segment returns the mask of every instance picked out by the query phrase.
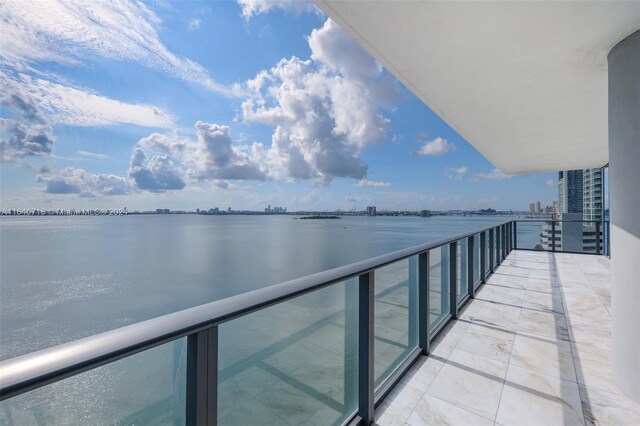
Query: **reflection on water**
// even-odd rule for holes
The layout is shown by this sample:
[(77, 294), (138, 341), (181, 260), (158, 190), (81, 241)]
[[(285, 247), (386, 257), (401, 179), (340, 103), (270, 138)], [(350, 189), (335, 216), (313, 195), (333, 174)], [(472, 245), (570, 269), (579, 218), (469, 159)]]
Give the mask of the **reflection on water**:
[[(252, 217), (151, 216), (118, 218), (41, 218), (31, 223), (2, 219), (2, 354), (4, 358), (158, 315), (446, 236), (484, 226), (500, 219), (408, 218), (346, 218), (338, 221), (299, 221), (286, 216)], [(353, 279), (283, 303), (220, 326), (219, 423), (224, 424), (289, 424), (340, 424), (356, 407), (357, 283)], [(94, 370), (0, 404), (0, 422), (10, 424), (183, 424), (186, 344), (181, 340)], [(415, 289), (417, 261), (411, 258), (378, 270), (375, 282), (375, 362), (376, 384), (389, 374), (417, 343), (415, 307), (409, 305), (409, 293)], [(448, 304), (446, 290), (432, 286), (432, 318), (440, 317)], [(441, 270), (439, 249), (432, 251), (432, 284), (446, 279), (446, 251), (441, 254), (445, 269)]]

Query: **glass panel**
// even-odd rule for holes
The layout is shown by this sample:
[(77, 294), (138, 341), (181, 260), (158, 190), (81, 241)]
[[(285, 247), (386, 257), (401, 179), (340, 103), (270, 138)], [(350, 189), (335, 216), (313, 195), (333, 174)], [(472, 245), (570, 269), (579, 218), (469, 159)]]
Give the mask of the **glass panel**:
[(46, 386), (4, 401), (0, 405), (0, 425), (43, 425), (48, 424), (71, 425), (114, 424), (185, 424), (186, 370), (186, 338), (177, 340)]
[(449, 315), (449, 244), (444, 246), (430, 250), (430, 266), (429, 285), (430, 307), (429, 311), (430, 319), (430, 329), (432, 330), (437, 326), (440, 321)]
[(219, 326), (219, 374), (218, 425), (241, 425), (254, 424), (258, 418), (261, 424), (329, 424), (340, 423), (356, 409), (358, 320), (358, 279), (347, 280), (228, 322)]
[(417, 306), (418, 265), (417, 256), (391, 264), (375, 271), (375, 302), (374, 313), (375, 317), (374, 328), (374, 364), (375, 386), (380, 385), (417, 345), (418, 339), (417, 314), (418, 304)]
[(468, 258), (467, 247), (468, 241), (466, 238), (458, 241), (457, 250), (457, 291), (458, 301), (468, 294), (468, 290), (467, 267)]
[[(551, 221), (517, 221), (517, 243), (519, 249), (541, 250), (551, 250), (552, 239), (552, 228)], [(557, 246), (559, 239), (558, 229), (556, 232), (556, 246)]]
[(485, 230), (485, 275), (488, 275), (490, 272), (490, 232)]
[(474, 245), (473, 249), (474, 253), (473, 264), (473, 280), (475, 286), (481, 281), (481, 269), (480, 258), (481, 254), (480, 245), (480, 234), (476, 234), (474, 237)]
[(597, 244), (600, 244), (602, 249), (602, 232), (601, 225), (597, 227), (595, 222), (569, 221), (556, 222), (556, 251), (583, 253), (596, 253), (597, 248)]
[(604, 222), (603, 223), (603, 254), (609, 257), (611, 256), (610, 251), (610, 231), (609, 222), (608, 220)]
[(497, 228), (494, 228), (494, 255), (493, 259), (494, 263), (494, 267), (498, 265), (500, 258), (501, 233), (499, 227), (495, 227)]
[(603, 169), (603, 221), (602, 225), (603, 231), (603, 249), (602, 253), (605, 255), (610, 257), (610, 242), (609, 223), (610, 207), (609, 184), (609, 166), (605, 166)]

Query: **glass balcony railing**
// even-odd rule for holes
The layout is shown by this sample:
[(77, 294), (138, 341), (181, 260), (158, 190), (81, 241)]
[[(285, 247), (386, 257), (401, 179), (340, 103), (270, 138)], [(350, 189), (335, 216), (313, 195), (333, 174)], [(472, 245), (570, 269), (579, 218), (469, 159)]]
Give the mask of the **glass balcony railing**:
[(384, 397), (421, 354), (428, 354), (431, 342), (458, 312), (516, 244), (524, 243), (524, 223), (509, 221), (503, 224), (429, 243), (228, 298), (0, 362), (0, 408), (9, 424), (222, 424), (251, 424), (258, 420), (266, 424), (341, 424), (361, 420), (366, 423), (373, 421), (373, 405)]
[(595, 220), (516, 220), (516, 249), (587, 254), (603, 254), (608, 246), (608, 224)]

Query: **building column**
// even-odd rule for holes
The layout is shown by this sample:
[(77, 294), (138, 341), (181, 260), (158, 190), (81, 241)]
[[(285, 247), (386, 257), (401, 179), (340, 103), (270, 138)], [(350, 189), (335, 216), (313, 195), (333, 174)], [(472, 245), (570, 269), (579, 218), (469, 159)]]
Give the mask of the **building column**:
[(608, 55), (609, 123), (610, 195), (612, 287), (612, 321), (613, 379), (616, 385), (627, 395), (640, 403), (640, 192), (638, 188), (640, 181), (640, 31), (636, 31), (614, 47)]

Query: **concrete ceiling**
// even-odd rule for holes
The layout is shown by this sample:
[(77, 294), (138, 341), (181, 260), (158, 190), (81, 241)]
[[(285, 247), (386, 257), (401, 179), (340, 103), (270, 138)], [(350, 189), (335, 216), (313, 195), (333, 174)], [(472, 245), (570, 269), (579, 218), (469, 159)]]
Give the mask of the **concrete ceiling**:
[(497, 167), (506, 174), (599, 167), (608, 163), (607, 54), (615, 44), (640, 28), (640, 2), (427, 2), (405, 1), (339, 1), (315, 0), (315, 4), (351, 35), (390, 72)]

